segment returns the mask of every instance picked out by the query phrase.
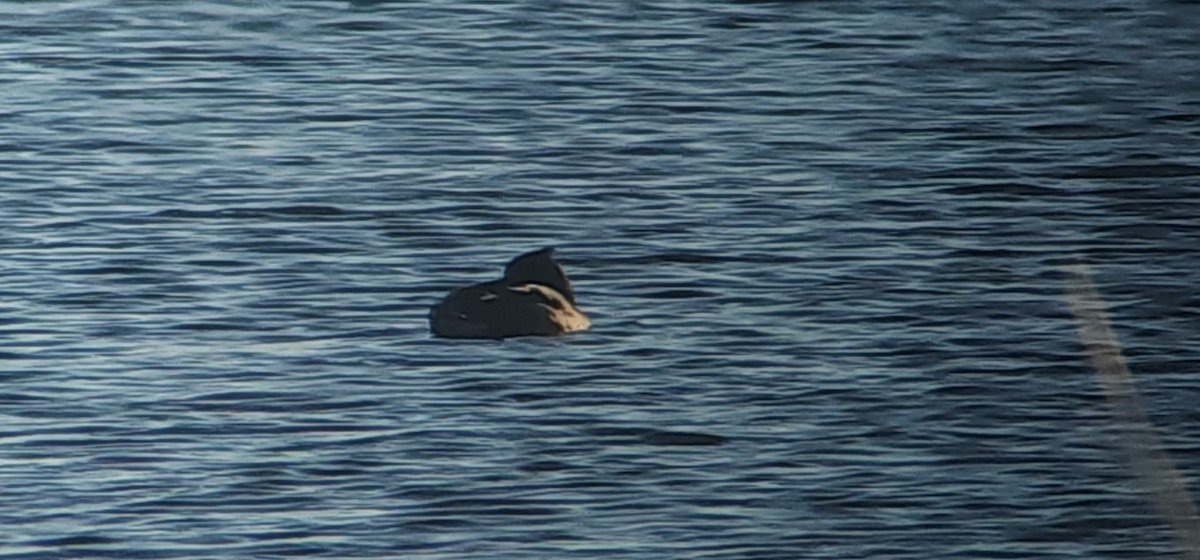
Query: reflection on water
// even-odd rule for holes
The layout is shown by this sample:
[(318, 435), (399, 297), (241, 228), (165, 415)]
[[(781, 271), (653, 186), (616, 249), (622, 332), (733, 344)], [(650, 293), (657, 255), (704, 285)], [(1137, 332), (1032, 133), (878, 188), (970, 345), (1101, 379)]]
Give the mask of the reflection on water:
[(1091, 358), (1101, 385), (1114, 412), (1114, 420), (1122, 432), (1122, 444), (1130, 462), (1131, 468), (1163, 518), (1170, 523), (1181, 548), (1187, 558), (1200, 557), (1200, 519), (1186, 483), (1163, 447), (1149, 418), (1131, 373), (1126, 365), (1120, 343), (1112, 329), (1100, 295), (1096, 292), (1090, 271), (1085, 265), (1077, 265), (1068, 269), (1068, 300), (1076, 319), (1081, 339)]

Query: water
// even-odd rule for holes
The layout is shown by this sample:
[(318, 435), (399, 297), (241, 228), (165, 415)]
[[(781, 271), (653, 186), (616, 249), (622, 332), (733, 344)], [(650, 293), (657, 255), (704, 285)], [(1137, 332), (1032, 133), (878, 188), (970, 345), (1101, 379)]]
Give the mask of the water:
[[(1199, 473), (1200, 163), (1200, 7), (1179, 1), (1069, 3), (1049, 8), (1018, 2), (647, 1), (643, 2), (119, 2), (6, 3), (0, 30), (0, 444), (0, 558), (372, 558), (877, 559), (1138, 558), (1179, 556), (1179, 548), (1120, 454), (1119, 431), (1074, 334), (1057, 266), (1081, 258), (1092, 265), (1152, 417), (1185, 478)], [(426, 310), (452, 286), (492, 278), (514, 254), (555, 244), (595, 329), (573, 337), (492, 342), (437, 340), (427, 335)]]

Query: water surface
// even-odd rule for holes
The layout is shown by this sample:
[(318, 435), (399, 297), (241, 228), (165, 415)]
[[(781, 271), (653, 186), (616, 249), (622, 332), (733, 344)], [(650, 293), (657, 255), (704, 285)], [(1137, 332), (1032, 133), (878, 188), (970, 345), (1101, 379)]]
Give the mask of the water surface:
[[(1180, 551), (1121, 456), (1112, 416), (1078, 343), (1062, 294), (1060, 264), (1090, 262), (1152, 417), (1185, 478), (1199, 473), (1200, 154), (1200, 7), (1171, 0), (1035, 7), (1019, 2), (762, 1), (520, 2), (120, 2), (95, 0), (5, 5), (0, 37), (0, 519), (0, 558), (799, 559), (1171, 558)], [(595, 327), (577, 336), (492, 342), (435, 340), (427, 334), (426, 309), (453, 286), (493, 278), (514, 254), (554, 244)]]

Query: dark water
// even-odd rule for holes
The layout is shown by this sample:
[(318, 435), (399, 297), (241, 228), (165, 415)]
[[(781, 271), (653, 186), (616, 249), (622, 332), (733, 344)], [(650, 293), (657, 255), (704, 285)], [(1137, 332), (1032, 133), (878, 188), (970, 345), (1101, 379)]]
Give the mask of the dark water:
[[(1120, 454), (1113, 418), (1072, 329), (1057, 266), (1081, 258), (1092, 265), (1153, 420), (1186, 479), (1200, 473), (1200, 5), (1179, 1), (1061, 3), (836, 1), (176, 2), (5, 2), (0, 20), (0, 521), (0, 558), (797, 559), (1169, 558), (1180, 551)], [(491, 278), (513, 254), (555, 244), (596, 327), (578, 336), (487, 343), (429, 338), (425, 310), (453, 285)]]

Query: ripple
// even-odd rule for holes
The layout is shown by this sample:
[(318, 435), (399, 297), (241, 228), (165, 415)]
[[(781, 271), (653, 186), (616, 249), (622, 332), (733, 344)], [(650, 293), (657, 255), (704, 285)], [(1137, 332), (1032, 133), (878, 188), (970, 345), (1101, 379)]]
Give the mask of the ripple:
[[(1146, 405), (1181, 473), (1196, 472), (1197, 267), (1197, 125), (1195, 14), (1180, 8), (1141, 12), (1111, 1), (1065, 8), (996, 3), (912, 8), (884, 2), (583, 3), (539, 1), (488, 6), (358, 0), (341, 4), (195, 2), (178, 7), (101, 1), (12, 4), (0, 30), (8, 38), (0, 151), (3, 286), (0, 290), (0, 389), (3, 559), (70, 556), (172, 558), (682, 558), (1109, 558), (1178, 556), (1177, 546), (1111, 443), (1119, 434), (1063, 306), (1061, 265), (1090, 262)], [(456, 278), (487, 278), (514, 254), (554, 244), (595, 327), (575, 337), (449, 342), (428, 335), (427, 311)]]
[(1082, 169), (1067, 176), (1067, 178), (1078, 179), (1118, 179), (1188, 177), (1200, 175), (1200, 166), (1163, 163), (1161, 164), (1133, 165), (1114, 165)]

